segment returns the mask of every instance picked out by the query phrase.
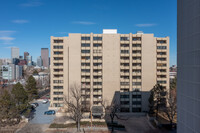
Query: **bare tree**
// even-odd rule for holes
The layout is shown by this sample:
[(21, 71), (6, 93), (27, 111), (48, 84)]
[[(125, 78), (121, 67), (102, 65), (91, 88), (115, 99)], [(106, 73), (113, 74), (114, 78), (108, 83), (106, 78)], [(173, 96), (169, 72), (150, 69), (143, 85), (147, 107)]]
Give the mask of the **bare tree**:
[(128, 120), (128, 118), (124, 119), (119, 117), (117, 113), (121, 112), (120, 111), (120, 107), (121, 109), (120, 105), (116, 100), (112, 102), (109, 104), (108, 100), (102, 100), (102, 102), (101, 103), (105, 111), (105, 117), (109, 116), (111, 121), (112, 131), (113, 133), (114, 129), (114, 126), (113, 128), (114, 124), (114, 120), (116, 116), (117, 119), (124, 120)]
[(69, 114), (69, 117), (76, 122), (77, 127), (77, 131), (80, 131), (80, 122), (83, 117), (83, 110), (84, 106), (82, 105), (81, 94), (81, 88), (77, 83), (73, 83), (70, 87), (70, 97), (66, 96), (64, 99), (64, 104), (66, 105), (68, 114)]
[(171, 128), (173, 124), (173, 120), (174, 121), (177, 111), (176, 97), (171, 94), (170, 94), (168, 98), (167, 99), (167, 105), (165, 107), (164, 106), (162, 110), (169, 120), (170, 122)]

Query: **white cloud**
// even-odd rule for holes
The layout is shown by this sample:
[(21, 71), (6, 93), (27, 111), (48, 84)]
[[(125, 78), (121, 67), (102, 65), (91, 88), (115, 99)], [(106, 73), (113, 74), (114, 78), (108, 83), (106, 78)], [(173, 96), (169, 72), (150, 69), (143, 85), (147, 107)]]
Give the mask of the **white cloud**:
[(158, 24), (151, 23), (148, 23), (144, 24), (137, 24), (134, 26), (141, 27), (152, 27), (157, 25)]
[(88, 21), (74, 21), (71, 23), (77, 24), (88, 25), (92, 25), (96, 24), (96, 23)]
[(20, 6), (27, 7), (35, 7), (43, 5), (44, 4), (38, 1), (31, 1), (33, 2), (24, 3), (20, 4)]
[(28, 23), (30, 21), (26, 20), (14, 20), (11, 22), (15, 23), (20, 24)]
[(0, 32), (0, 44), (5, 44), (6, 45), (13, 44), (12, 41), (16, 39), (15, 38), (11, 36), (17, 31), (3, 30), (1, 31)]

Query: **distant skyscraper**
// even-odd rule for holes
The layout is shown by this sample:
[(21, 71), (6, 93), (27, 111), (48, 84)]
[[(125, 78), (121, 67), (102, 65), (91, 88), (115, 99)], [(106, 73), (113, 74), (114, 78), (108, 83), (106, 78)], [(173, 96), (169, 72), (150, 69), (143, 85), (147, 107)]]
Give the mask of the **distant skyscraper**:
[(15, 47), (12, 47), (11, 50), (11, 56), (12, 60), (14, 58), (19, 58), (19, 48)]
[(26, 61), (27, 57), (28, 55), (29, 57), (29, 53), (28, 52), (24, 52), (24, 58)]
[(49, 66), (49, 49), (47, 48), (41, 48), (41, 54), (42, 62), (43, 66), (48, 68)]
[(37, 66), (41, 67), (42, 65), (42, 59), (40, 55), (37, 59)]
[(27, 56), (27, 64), (28, 66), (32, 66), (32, 56)]

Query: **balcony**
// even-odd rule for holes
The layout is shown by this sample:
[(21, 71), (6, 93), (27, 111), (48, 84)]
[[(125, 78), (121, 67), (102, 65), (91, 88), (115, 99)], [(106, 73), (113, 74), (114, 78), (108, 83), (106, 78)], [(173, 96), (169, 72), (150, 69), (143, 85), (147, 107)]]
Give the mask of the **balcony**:
[(96, 95), (102, 95), (102, 91), (94, 91), (93, 94)]
[(93, 85), (93, 88), (102, 88), (102, 85)]
[(132, 69), (141, 69), (143, 67), (139, 66), (132, 66)]
[(141, 98), (133, 98), (132, 101), (141, 101)]
[(102, 66), (93, 66), (93, 69), (102, 69)]
[(120, 101), (130, 101), (130, 99), (128, 98), (120, 98)]
[(129, 82), (130, 80), (131, 79), (126, 79), (120, 78), (120, 82)]
[(120, 62), (121, 63), (129, 63), (131, 61), (129, 60), (125, 60), (121, 59)]
[(121, 53), (120, 56), (123, 57), (129, 57), (129, 53)]
[(130, 73), (128, 72), (120, 72), (120, 75), (125, 76), (129, 76)]
[(142, 44), (142, 41), (134, 41), (133, 39), (132, 44)]
[(88, 60), (82, 59), (81, 62), (88, 63), (90, 63), (90, 60)]
[(81, 72), (81, 76), (82, 75), (90, 76), (90, 72)]
[(101, 76), (102, 74), (103, 73), (94, 72), (93, 75), (96, 76)]
[(90, 66), (81, 66), (81, 69), (90, 69)]
[(139, 79), (132, 79), (132, 82), (141, 82), (143, 80)]
[(81, 50), (90, 50), (90, 47), (81, 47)]
[(132, 60), (132, 63), (139, 63), (143, 62), (139, 59), (135, 60)]
[(129, 66), (120, 66), (120, 69), (129, 69)]
[(98, 60), (93, 60), (94, 63), (102, 63), (102, 60), (100, 59)]
[(82, 78), (81, 81), (84, 82), (90, 82), (90, 79)]
[(99, 79), (93, 79), (94, 82), (102, 82), (102, 78), (97, 78)]
[(83, 57), (86, 56), (90, 56), (90, 53), (81, 53), (82, 58)]

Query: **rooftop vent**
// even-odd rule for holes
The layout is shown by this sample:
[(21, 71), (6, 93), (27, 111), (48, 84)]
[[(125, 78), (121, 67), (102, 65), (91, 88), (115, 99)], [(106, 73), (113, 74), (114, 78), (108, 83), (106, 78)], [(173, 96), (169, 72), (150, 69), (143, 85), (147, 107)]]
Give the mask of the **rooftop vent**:
[(103, 29), (103, 34), (117, 34), (117, 29)]

